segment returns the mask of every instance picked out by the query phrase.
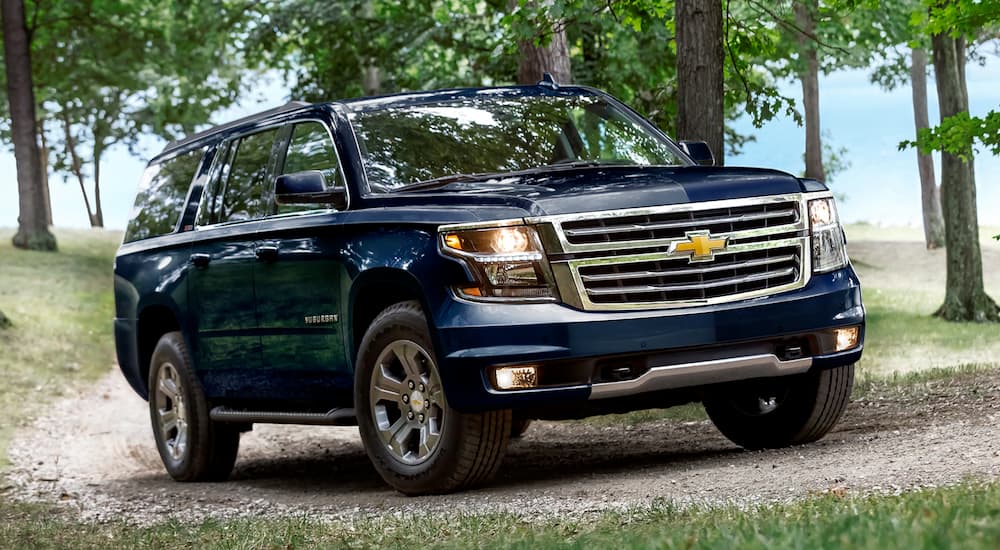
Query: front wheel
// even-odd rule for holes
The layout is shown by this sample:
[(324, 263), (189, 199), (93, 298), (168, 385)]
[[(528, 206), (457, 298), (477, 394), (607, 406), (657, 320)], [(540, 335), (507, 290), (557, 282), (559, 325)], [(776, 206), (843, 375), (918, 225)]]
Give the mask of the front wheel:
[(161, 337), (152, 354), (149, 376), (149, 411), (156, 444), (163, 463), (168, 473), (177, 481), (221, 481), (228, 477), (234, 465), (239, 445), (240, 433), (236, 426), (213, 422), (209, 417), (209, 406), (194, 371), (181, 332), (170, 332)]
[(803, 375), (754, 381), (732, 387), (722, 394), (706, 397), (704, 403), (707, 414), (721, 433), (736, 444), (748, 449), (778, 448), (813, 442), (825, 436), (840, 418), (848, 404), (854, 381), (854, 364), (807, 373)]
[(491, 411), (480, 413), (465, 413), (452, 409), (447, 403), (425, 317), (418, 303), (410, 301), (391, 306), (378, 315), (366, 332), (360, 348), (355, 379), (355, 407), (361, 436), (367, 453), (376, 469), (386, 482), (400, 492), (410, 495), (451, 492), (487, 481), (494, 475), (502, 460), (510, 435), (511, 411)]

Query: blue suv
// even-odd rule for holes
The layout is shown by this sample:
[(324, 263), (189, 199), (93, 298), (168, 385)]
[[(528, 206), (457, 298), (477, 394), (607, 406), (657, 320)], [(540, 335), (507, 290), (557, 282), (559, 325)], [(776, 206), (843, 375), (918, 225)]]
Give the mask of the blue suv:
[(257, 423), (358, 425), (367, 453), (385, 481), (404, 494), (446, 493), (486, 481), (499, 469), (509, 439), (520, 435), (532, 419), (563, 419), (700, 402), (723, 435), (747, 449), (772, 448), (816, 441), (830, 431), (847, 405), (863, 343), (865, 317), (859, 281), (849, 262), (832, 194), (821, 183), (771, 170), (716, 167), (704, 142), (675, 142), (620, 102), (599, 90), (542, 83), (537, 86), (434, 91), (315, 104), (293, 103), (173, 142), (148, 164), (115, 265), (117, 355), (123, 375), (148, 404), (156, 442), (168, 474), (180, 481), (224, 480), (234, 467), (240, 435)]

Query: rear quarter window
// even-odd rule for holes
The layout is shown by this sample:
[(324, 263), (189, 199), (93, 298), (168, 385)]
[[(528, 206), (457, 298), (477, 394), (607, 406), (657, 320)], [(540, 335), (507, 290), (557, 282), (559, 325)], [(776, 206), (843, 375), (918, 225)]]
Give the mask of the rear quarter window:
[(126, 230), (124, 241), (131, 242), (163, 235), (174, 232), (185, 205), (189, 188), (195, 176), (204, 153), (204, 149), (198, 149), (148, 166), (142, 177)]

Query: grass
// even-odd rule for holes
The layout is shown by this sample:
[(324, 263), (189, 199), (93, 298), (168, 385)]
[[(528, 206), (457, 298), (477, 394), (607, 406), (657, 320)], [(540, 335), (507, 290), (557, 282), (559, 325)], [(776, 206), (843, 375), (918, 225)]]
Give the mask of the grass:
[[(880, 228), (868, 225), (851, 225), (847, 227), (850, 255), (862, 282), (863, 295), (868, 315), (865, 353), (859, 365), (861, 372), (890, 376), (894, 373), (949, 367), (972, 363), (1000, 364), (1000, 333), (996, 324), (952, 323), (932, 316), (944, 300), (945, 288), (945, 250), (928, 251), (924, 248), (922, 230), (918, 228)], [(983, 252), (984, 280), (987, 292), (1000, 299), (1000, 272), (992, 266), (1000, 265), (1000, 243), (987, 237), (1000, 232), (1000, 228), (983, 228), (981, 246)]]
[(954, 366), (971, 363), (1000, 363), (1000, 331), (995, 324), (951, 323), (931, 315), (940, 302), (936, 293), (924, 293), (891, 288), (881, 288), (872, 284), (864, 288), (864, 299), (868, 315), (865, 353), (859, 366), (862, 371), (891, 376), (893, 372), (906, 372)]
[(570, 518), (548, 518), (532, 522), (507, 514), (398, 517), (386, 516), (350, 521), (324, 522), (305, 518), (209, 520), (198, 523), (167, 522), (141, 528), (123, 523), (87, 524), (52, 516), (50, 509), (41, 506), (0, 504), (0, 548), (65, 548), (102, 549), (108, 546), (134, 548), (423, 548), (775, 548), (943, 548), (958, 546), (969, 549), (1000, 547), (1000, 484), (967, 483), (956, 486), (912, 492), (894, 496), (851, 496), (836, 490), (795, 503), (746, 508), (733, 505), (717, 507), (679, 507), (663, 502), (644, 508)]
[(114, 361), (112, 275), (113, 257), (121, 238), (120, 233), (103, 231), (57, 231), (59, 253), (53, 253), (16, 250), (9, 244), (13, 231), (1, 230), (0, 235), (0, 308), (12, 322), (12, 326), (0, 330), (0, 412), (5, 421), (0, 424), (0, 466), (6, 464), (6, 446), (13, 431), (39, 411), (39, 405), (107, 372)]

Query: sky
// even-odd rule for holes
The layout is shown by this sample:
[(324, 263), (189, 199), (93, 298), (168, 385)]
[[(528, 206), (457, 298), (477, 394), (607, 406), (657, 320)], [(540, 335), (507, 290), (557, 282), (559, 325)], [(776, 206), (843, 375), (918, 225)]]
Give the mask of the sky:
[[(875, 224), (921, 226), (919, 182), (915, 150), (898, 151), (898, 143), (914, 135), (911, 93), (909, 86), (887, 92), (870, 83), (864, 71), (853, 70), (834, 73), (820, 79), (821, 126), (825, 137), (836, 149), (845, 148), (849, 168), (827, 183), (842, 199), (839, 209), (844, 222), (867, 222)], [(733, 124), (737, 132), (756, 135), (756, 142), (747, 144), (739, 155), (726, 158), (726, 165), (768, 167), (799, 174), (803, 171), (804, 130), (788, 117), (774, 120), (757, 130), (745, 116)], [(124, 229), (144, 164), (161, 149), (164, 142), (153, 136), (147, 136), (143, 159), (135, 157), (123, 149), (108, 151), (102, 164), (102, 197), (106, 227)], [(976, 158), (979, 221), (983, 225), (1000, 226), (1000, 159), (985, 152)], [(969, 65), (967, 77), (972, 115), (980, 115), (1000, 107), (1000, 60), (992, 59), (985, 66)], [(57, 227), (89, 227), (79, 185), (74, 180), (66, 181), (55, 175), (50, 181), (54, 220)], [(215, 116), (213, 122), (220, 123), (282, 104), (288, 99), (289, 91), (280, 79), (270, 77), (236, 106)], [(16, 171), (13, 155), (5, 151), (0, 154), (0, 227), (14, 227), (18, 218)], [(801, 104), (801, 89), (796, 81), (782, 84), (782, 92)], [(929, 82), (930, 120), (934, 123), (938, 118), (933, 80)]]

